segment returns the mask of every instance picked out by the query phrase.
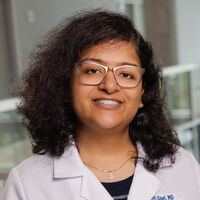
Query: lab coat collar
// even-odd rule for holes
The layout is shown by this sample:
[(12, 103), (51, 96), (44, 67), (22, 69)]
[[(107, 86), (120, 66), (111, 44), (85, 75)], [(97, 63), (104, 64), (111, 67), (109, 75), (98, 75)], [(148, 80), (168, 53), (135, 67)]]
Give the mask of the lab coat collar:
[[(54, 158), (54, 178), (69, 178), (78, 177), (82, 178), (82, 182), (81, 187), (80, 196), (86, 199), (94, 199), (99, 200), (103, 199), (108, 200), (112, 200), (111, 196), (110, 196), (106, 190), (96, 177), (82, 162), (75, 144), (73, 144), (67, 147), (63, 155), (59, 158)], [(138, 159), (134, 175), (133, 182), (132, 182), (129, 194), (128, 199), (138, 199), (142, 200), (151, 199), (156, 193), (159, 189), (160, 185), (160, 181), (157, 178), (155, 173), (149, 171), (144, 168), (142, 160)], [(140, 143), (137, 143), (138, 156), (141, 158), (146, 156), (146, 155), (142, 146)], [(171, 165), (171, 161), (166, 158), (162, 163), (162, 167), (165, 167)]]
[(135, 199), (144, 200), (148, 199), (150, 200), (158, 190), (160, 186), (160, 182), (155, 175), (155, 174), (146, 170), (143, 165), (143, 160), (146, 156), (144, 149), (140, 143), (136, 143), (137, 147), (138, 155), (138, 161), (135, 169), (133, 181), (129, 192), (128, 199)]
[[(77, 149), (75, 144), (72, 140), (71, 145), (67, 146), (63, 155), (59, 158), (54, 158), (54, 177), (57, 178), (64, 178), (71, 177), (82, 176), (87, 170), (87, 169), (81, 160)], [(138, 157), (142, 159), (141, 160), (146, 157), (146, 154), (142, 145), (140, 145), (142, 144), (138, 142), (136, 143), (138, 152)], [(171, 160), (172, 159), (165, 157), (161, 163), (161, 168), (166, 167), (172, 165)], [(69, 164), (70, 162), (70, 166)]]
[(138, 161), (135, 171), (133, 180), (129, 193), (128, 199), (136, 199), (143, 200), (152, 199), (152, 198), (160, 188), (160, 182), (154, 173), (147, 171), (144, 167), (142, 162), (140, 161)]
[(83, 176), (85, 173), (86, 168), (85, 166), (82, 162), (79, 155), (78, 151), (75, 144), (73, 142), (71, 145), (66, 147), (64, 154), (60, 157), (58, 158), (54, 158), (54, 178), (70, 178), (74, 177)]
[[(143, 200), (152, 199), (152, 198), (156, 193), (159, 189), (161, 184), (157, 177), (156, 178), (156, 173), (151, 172), (146, 169), (145, 168), (143, 164), (143, 160), (146, 156), (144, 149), (140, 143), (137, 143), (138, 157), (139, 157), (134, 174), (134, 178), (132, 183), (131, 186), (128, 198), (128, 200), (135, 199)], [(164, 158), (161, 164), (161, 166), (160, 168), (168, 167), (172, 165), (170, 158)]]

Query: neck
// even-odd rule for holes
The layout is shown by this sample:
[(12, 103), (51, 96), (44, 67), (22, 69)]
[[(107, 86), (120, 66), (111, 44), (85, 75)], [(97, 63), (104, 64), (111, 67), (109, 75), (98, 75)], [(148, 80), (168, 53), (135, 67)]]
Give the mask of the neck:
[[(135, 169), (136, 161), (133, 157), (137, 157), (137, 149), (132, 143), (129, 136), (128, 128), (123, 129), (119, 130), (119, 129), (114, 131), (108, 130), (110, 131), (100, 130), (102, 131), (92, 129), (90, 130), (83, 130), (79, 131), (79, 136), (77, 141), (76, 139), (76, 144), (79, 150), (79, 154), (82, 160), (92, 171), (98, 179), (102, 182), (109, 182), (122, 180), (133, 174)], [(115, 170), (111, 173), (104, 173), (109, 170)]]
[(128, 126), (127, 128), (120, 130), (111, 130), (107, 131), (103, 130), (93, 130), (95, 129), (89, 130), (83, 129), (79, 132), (79, 136), (76, 142), (77, 146), (78, 146), (79, 152), (82, 155), (86, 154), (92, 156), (92, 157), (96, 156), (111, 157), (119, 157), (130, 152), (136, 152), (136, 148), (131, 141), (129, 135)]

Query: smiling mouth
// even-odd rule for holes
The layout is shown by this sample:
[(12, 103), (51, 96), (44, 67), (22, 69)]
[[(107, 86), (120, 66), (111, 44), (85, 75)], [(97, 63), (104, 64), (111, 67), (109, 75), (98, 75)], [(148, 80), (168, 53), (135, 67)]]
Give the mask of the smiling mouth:
[(100, 99), (96, 100), (93, 100), (97, 103), (108, 105), (113, 105), (113, 106), (121, 104), (121, 102), (120, 101), (112, 100), (107, 100)]

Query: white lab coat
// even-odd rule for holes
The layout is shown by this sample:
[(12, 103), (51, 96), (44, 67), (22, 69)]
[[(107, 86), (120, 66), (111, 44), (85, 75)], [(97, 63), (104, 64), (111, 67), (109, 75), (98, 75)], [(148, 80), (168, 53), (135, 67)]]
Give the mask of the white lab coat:
[[(67, 147), (63, 155), (59, 158), (53, 158), (47, 155), (34, 155), (23, 162), (16, 167), (10, 172), (1, 200), (112, 200), (112, 198), (103, 186), (91, 171), (84, 165), (79, 156), (77, 149), (74, 144), (69, 147)], [(141, 161), (137, 162), (136, 168), (130, 190), (128, 200), (200, 200), (200, 167), (198, 163), (190, 153), (181, 148), (176, 155), (176, 160), (175, 164), (171, 164), (170, 160), (166, 158), (163, 162), (161, 168), (155, 173), (150, 172), (145, 169)], [(140, 157), (145, 155), (141, 145), (137, 145)]]

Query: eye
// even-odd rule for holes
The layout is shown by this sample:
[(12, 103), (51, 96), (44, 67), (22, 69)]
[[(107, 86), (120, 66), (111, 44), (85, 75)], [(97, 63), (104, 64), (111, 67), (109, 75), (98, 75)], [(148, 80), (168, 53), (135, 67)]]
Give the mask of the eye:
[(94, 68), (88, 68), (86, 72), (84, 73), (90, 74), (94, 74), (101, 73), (98, 69)]
[(105, 72), (103, 72), (103, 68), (101, 68), (101, 67), (94, 64), (84, 63), (80, 66), (80, 71), (82, 74), (89, 75), (97, 75)]
[(124, 73), (120, 73), (120, 76), (124, 78), (130, 79), (134, 79), (134, 77), (131, 73), (123, 72)]

